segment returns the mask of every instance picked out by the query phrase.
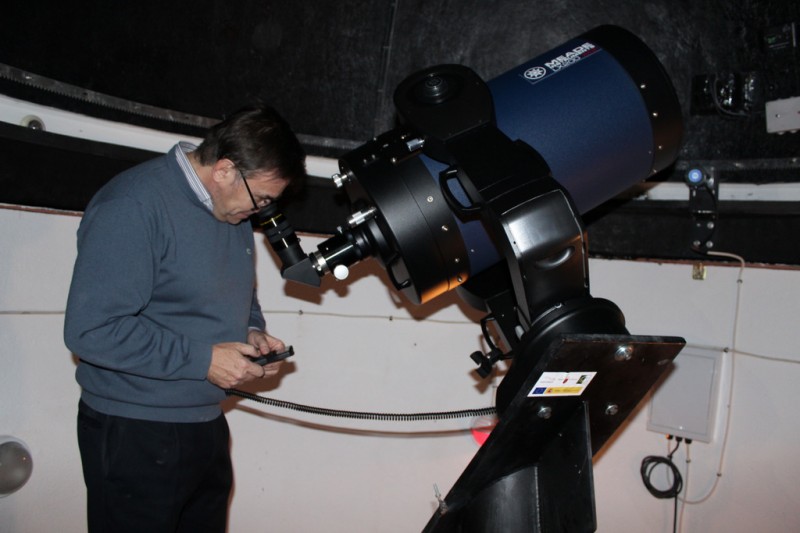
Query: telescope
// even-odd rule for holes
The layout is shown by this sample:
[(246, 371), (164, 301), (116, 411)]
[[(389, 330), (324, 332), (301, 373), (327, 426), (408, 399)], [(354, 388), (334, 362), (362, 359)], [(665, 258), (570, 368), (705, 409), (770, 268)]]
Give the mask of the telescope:
[[(418, 305), (451, 290), (485, 315), (481, 323), (490, 352), (470, 354), (480, 375), (487, 376), (498, 361), (507, 359), (510, 368), (497, 389), (498, 424), (427, 524), (425, 532), (596, 530), (591, 460), (667, 368), (686, 342), (678, 337), (630, 335), (623, 313), (613, 302), (590, 295), (587, 234), (582, 218), (588, 211), (670, 166), (677, 157), (682, 135), (681, 108), (669, 77), (653, 52), (636, 36), (618, 26), (599, 26), (486, 82), (464, 65), (442, 64), (410, 74), (393, 93), (399, 125), (342, 156), (333, 182), (347, 194), (351, 213), (336, 233), (307, 255), (288, 221), (274, 204), (258, 214), (258, 222), (281, 262), (283, 278), (317, 287), (328, 273), (345, 280), (352, 265), (366, 259), (378, 260), (396, 290)], [(493, 324), (502, 342), (493, 343), (487, 325)]]

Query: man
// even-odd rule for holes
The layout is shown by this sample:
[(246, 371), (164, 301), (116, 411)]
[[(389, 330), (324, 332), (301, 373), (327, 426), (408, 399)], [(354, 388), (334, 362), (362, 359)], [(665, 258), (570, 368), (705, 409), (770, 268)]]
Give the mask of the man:
[(295, 186), (305, 177), (305, 152), (287, 124), (273, 109), (264, 106), (242, 109), (211, 129), (199, 147), (180, 142), (167, 154), (122, 173), (98, 191), (86, 209), (78, 231), (78, 252), (65, 317), (65, 344), (80, 358), (75, 376), (82, 389), (78, 418), (78, 437), (87, 491), (89, 531), (94, 532), (225, 532), (232, 477), (227, 423), (219, 405), (227, 389), (255, 379), (276, 375), (280, 362), (260, 367), (250, 359), (285, 347), (282, 341), (266, 333), (263, 315), (255, 293), (254, 236), (248, 218), (280, 196), (289, 185)]

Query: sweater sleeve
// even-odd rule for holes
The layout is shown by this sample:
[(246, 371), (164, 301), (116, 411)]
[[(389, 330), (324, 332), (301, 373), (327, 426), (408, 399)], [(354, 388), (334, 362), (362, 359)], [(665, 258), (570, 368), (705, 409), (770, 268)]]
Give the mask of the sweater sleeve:
[(67, 304), (64, 333), (65, 345), (84, 361), (100, 367), (155, 379), (205, 379), (211, 361), (211, 344), (195, 341), (182, 334), (162, 328), (142, 316), (141, 312), (147, 305), (152, 293), (160, 255), (154, 221), (145, 216), (140, 205), (130, 198), (118, 197), (95, 205), (85, 214), (78, 231), (78, 252)]
[(255, 287), (253, 292), (249, 322), (249, 328), (254, 328), (262, 331), (266, 331), (266, 323), (263, 314), (257, 295), (257, 291)]

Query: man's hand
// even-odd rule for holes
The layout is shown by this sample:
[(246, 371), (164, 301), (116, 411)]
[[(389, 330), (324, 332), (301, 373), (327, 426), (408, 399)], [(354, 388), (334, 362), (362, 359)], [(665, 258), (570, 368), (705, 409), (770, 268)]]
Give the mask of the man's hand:
[(260, 350), (250, 344), (234, 342), (216, 344), (212, 346), (212, 354), (210, 367), (208, 373), (208, 381), (224, 389), (228, 389), (265, 376), (265, 369), (253, 362), (249, 357), (257, 357)]
[[(286, 350), (286, 346), (281, 340), (271, 336), (264, 332), (259, 330), (250, 330), (248, 334), (247, 342), (258, 350), (258, 355), (265, 355), (271, 351), (280, 352)], [(278, 373), (282, 361), (273, 363), (263, 366), (263, 377), (271, 377)]]

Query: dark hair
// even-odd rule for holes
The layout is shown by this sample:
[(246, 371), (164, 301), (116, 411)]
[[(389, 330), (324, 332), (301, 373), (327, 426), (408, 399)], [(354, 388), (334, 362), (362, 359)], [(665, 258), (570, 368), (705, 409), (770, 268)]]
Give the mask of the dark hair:
[(285, 120), (272, 107), (264, 105), (253, 105), (238, 110), (208, 130), (204, 139), (196, 151), (200, 164), (209, 165), (223, 158), (229, 159), (244, 173), (256, 171), (276, 171), (281, 178), (287, 180), (291, 189), (297, 189), (306, 178), (305, 159), (305, 152), (293, 131)]

